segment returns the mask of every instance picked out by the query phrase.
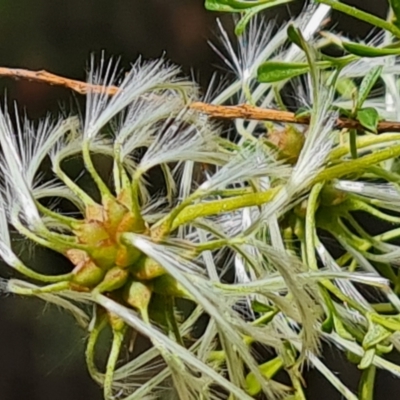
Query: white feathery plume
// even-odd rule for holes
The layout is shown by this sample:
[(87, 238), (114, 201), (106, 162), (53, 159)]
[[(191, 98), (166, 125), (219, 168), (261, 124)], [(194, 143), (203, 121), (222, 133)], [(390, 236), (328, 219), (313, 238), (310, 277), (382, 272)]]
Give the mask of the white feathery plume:
[(307, 188), (323, 166), (333, 145), (333, 131), (336, 118), (335, 114), (329, 111), (334, 90), (325, 88), (321, 85), (318, 89), (318, 97), (315, 101), (310, 126), (303, 146), (296, 164), (293, 168), (292, 174), (284, 186), (271, 201), (264, 206), (261, 212), (261, 217), (248, 229), (248, 233), (253, 232), (274, 215), (278, 218), (289, 206), (293, 206), (299, 199), (299, 197)]
[(321, 85), (318, 89), (318, 99), (313, 99), (314, 104), (310, 126), (306, 134), (306, 139), (288, 184), (294, 191), (298, 193), (308, 186), (310, 182), (320, 170), (327, 158), (328, 154), (332, 147), (333, 143), (333, 137), (332, 133), (336, 119), (336, 114), (331, 112), (329, 109), (332, 103), (334, 92), (331, 88), (327, 90)]
[(190, 118), (196, 118), (196, 114), (189, 111), (184, 110), (177, 117), (167, 121), (161, 129), (159, 134), (154, 138), (152, 143), (144, 155), (137, 168), (140, 174), (144, 173), (155, 166), (165, 163), (190, 160), (204, 163), (217, 164), (223, 163), (226, 158), (224, 154), (219, 151), (215, 139), (218, 133), (214, 127), (214, 129), (206, 124), (199, 127), (190, 123)]
[(0, 197), (0, 256), (8, 265), (13, 266), (17, 265), (19, 261), (14, 253), (11, 248), (11, 242), (9, 233), (8, 224), (5, 207), (4, 201), (1, 195)]
[(67, 187), (63, 184), (54, 180), (48, 181), (40, 185), (35, 187), (32, 191), (33, 197), (37, 200), (44, 198), (59, 198), (57, 199), (63, 198), (69, 201), (77, 207), (80, 211), (84, 210), (85, 206), (81, 199), (80, 199)]
[[(371, 309), (372, 308), (368, 302), (350, 281), (351, 280), (336, 280), (335, 282), (342, 292), (351, 298), (355, 300), (360, 304), (367, 309)], [(329, 252), (321, 242), (317, 238), (316, 240), (315, 247), (320, 258), (322, 262), (325, 267), (332, 271), (341, 271), (342, 269), (336, 262)], [(379, 278), (378, 275), (374, 277)]]
[[(324, 338), (331, 342), (335, 343), (336, 347), (347, 350), (356, 355), (360, 357), (363, 357), (366, 351), (358, 344), (354, 341), (344, 339), (334, 332), (328, 333), (323, 333)], [(387, 371), (397, 377), (400, 377), (400, 366), (397, 365), (387, 360), (376, 354), (375, 354), (372, 360), (372, 364), (382, 369)], [(353, 399), (357, 400), (357, 396)]]
[[(216, 323), (218, 327), (219, 334), (228, 336), (232, 347), (233, 345), (241, 359), (256, 376), (263, 388), (265, 392), (274, 397), (273, 387), (263, 379), (254, 360), (249, 352), (249, 350), (243, 342), (239, 334), (238, 329), (246, 329), (250, 334), (250, 327), (242, 321), (228, 308), (226, 304), (221, 304), (221, 300), (214, 296), (210, 291), (210, 287), (205, 279), (192, 273), (189, 275), (182, 271), (189, 270), (193, 270), (188, 260), (180, 260), (179, 255), (174, 252), (171, 252), (170, 247), (153, 243), (141, 235), (127, 233), (123, 235), (124, 239), (140, 250), (148, 256), (158, 262), (174, 278), (186, 289), (199, 305), (201, 305), (204, 309)], [(257, 337), (262, 337), (261, 341), (264, 342), (268, 339), (264, 332)], [(251, 331), (254, 335), (257, 329), (255, 326)], [(222, 313), (219, 309), (223, 309)]]
[(252, 149), (245, 148), (240, 151), (226, 164), (217, 170), (217, 172), (199, 186), (199, 191), (211, 191), (225, 188), (232, 184), (237, 183), (248, 182), (253, 179), (265, 177), (289, 178), (291, 171), (291, 167), (275, 160), (272, 155), (267, 153), (260, 145)]
[[(258, 278), (252, 281), (230, 284), (215, 283), (214, 287), (226, 296), (237, 298), (253, 294), (266, 294), (275, 292), (286, 293), (290, 291), (290, 287), (283, 276), (279, 272), (275, 272), (264, 277)], [(322, 270), (317, 271), (299, 272), (293, 273), (293, 278), (298, 281), (298, 286), (302, 287), (307, 285), (311, 282), (316, 283), (325, 279), (341, 281), (345, 282), (350, 281), (364, 284), (373, 287), (384, 289), (389, 288), (389, 282), (387, 279), (372, 273)], [(368, 304), (368, 308), (372, 309)]]
[[(45, 302), (53, 304), (71, 313), (76, 320), (80, 326), (87, 328), (89, 324), (90, 319), (88, 315), (79, 307), (71, 301), (63, 297), (61, 294), (43, 293), (38, 292), (35, 296), (45, 301)], [(40, 286), (35, 285), (25, 281), (14, 279), (10, 279), (7, 283), (7, 291), (18, 294), (19, 290), (40, 290)], [(80, 301), (79, 296), (71, 296), (74, 302)], [(86, 304), (87, 300), (83, 299), (82, 298), (81, 302)]]
[(237, 36), (237, 50), (235, 50), (227, 33), (219, 19), (216, 19), (220, 33), (220, 40), (228, 55), (226, 57), (210, 40), (209, 43), (215, 52), (220, 56), (223, 61), (236, 75), (242, 87), (242, 91), (246, 91), (245, 87), (249, 87), (253, 83), (258, 65), (267, 59), (267, 58), (274, 50), (274, 46), (278, 47), (280, 42), (276, 39), (276, 35), (272, 36), (274, 25), (273, 23), (266, 23), (258, 16), (252, 18), (242, 35)]
[[(299, 15), (293, 22), (302, 32), (304, 39), (308, 42), (317, 33), (325, 19), (328, 17), (331, 8), (329, 6), (322, 4), (317, 5), (311, 4), (306, 7), (304, 12)], [(261, 102), (261, 107), (269, 107), (274, 97), (274, 93), (270, 91), (271, 85), (270, 83), (261, 83), (252, 93), (252, 98), (255, 102), (261, 99), (268, 90), (269, 92)], [(292, 44), (288, 50), (275, 58), (288, 62), (292, 62), (304, 60), (305, 56), (304, 53), (296, 44)], [(256, 122), (251, 122), (248, 127), (248, 131), (252, 132), (256, 126)], [(286, 26), (284, 32), (286, 41), (287, 38), (286, 31), (287, 27)], [(280, 82), (279, 87), (283, 86), (284, 82)]]
[(49, 117), (42, 121), (41, 121), (36, 129), (26, 120), (23, 126), (24, 130), (19, 126), (16, 139), (20, 151), (23, 168), (27, 182), (34, 188), (34, 179), (41, 163), (63, 137), (69, 132), (78, 130), (79, 124), (79, 120), (75, 117), (65, 119), (60, 119), (55, 123), (51, 123)]
[(400, 192), (396, 186), (390, 183), (381, 183), (357, 181), (342, 180), (338, 180), (334, 182), (334, 187), (345, 192), (355, 193), (370, 198), (374, 200), (380, 200), (384, 202), (389, 202), (393, 205), (400, 207)]
[(126, 323), (134, 328), (144, 335), (159, 343), (162, 346), (170, 353), (172, 357), (177, 357), (190, 366), (208, 376), (215, 382), (220, 385), (234, 395), (241, 399), (248, 400), (252, 400), (250, 396), (241, 389), (234, 385), (217, 372), (199, 360), (188, 350), (176, 343), (152, 326), (145, 323), (131, 310), (98, 293), (93, 299), (99, 304), (116, 315), (123, 319)]
[[(14, 135), (14, 131), (11, 120), (6, 110), (0, 110), (0, 142), (2, 149), (1, 164), (3, 173), (6, 180), (6, 186), (5, 191), (7, 203), (17, 205), (23, 214), (26, 221), (32, 229), (40, 229), (44, 226), (31, 193), (30, 186), (25, 177), (24, 169)], [(18, 134), (22, 137), (24, 133), (21, 132)]]
[(113, 66), (113, 62), (109, 61), (107, 65), (103, 55), (100, 64), (100, 68), (96, 71), (94, 67), (94, 59), (92, 59), (88, 81), (92, 85), (102, 85), (103, 89), (101, 93), (97, 93), (93, 90), (89, 90), (87, 95), (86, 114), (84, 129), (84, 140), (93, 140), (100, 130), (104, 126), (116, 115), (136, 99), (140, 96), (150, 91), (157, 92), (157, 90), (169, 89), (184, 93), (190, 97), (190, 92), (195, 91), (193, 84), (189, 84), (178, 79), (179, 68), (166, 64), (163, 59), (143, 63), (140, 59), (132, 65), (130, 72), (126, 75), (119, 87), (118, 92), (110, 98), (107, 92), (107, 87), (115, 83), (117, 72), (117, 65)]
[[(374, 274), (379, 277), (378, 273), (372, 264), (358, 251), (353, 247), (347, 244), (347, 242), (343, 238), (337, 237), (338, 240), (345, 250), (351, 254), (358, 263), (361, 268), (367, 272)], [(392, 304), (396, 310), (400, 312), (400, 301), (398, 297), (394, 291), (390, 287), (383, 290), (383, 293)]]
[(298, 310), (303, 328), (304, 340), (303, 345), (305, 351), (317, 352), (319, 343), (318, 338), (318, 333), (316, 329), (316, 324), (318, 320), (318, 312), (317, 312), (319, 301), (317, 292), (313, 286), (312, 280), (308, 284), (302, 287), (299, 281), (295, 278), (295, 274), (305, 270), (300, 260), (287, 252), (276, 249), (259, 240), (253, 240), (251, 243), (267, 261), (283, 278), (289, 290), (292, 295), (293, 301)]
[[(287, 38), (286, 32), (287, 24), (280, 28), (263, 46), (259, 46), (258, 39), (266, 40), (266, 36), (255, 36), (254, 33), (258, 33), (261, 28), (256, 27), (258, 23), (262, 25), (260, 20), (255, 19), (251, 29), (248, 33), (245, 33), (245, 39), (239, 42), (239, 46), (244, 45), (247, 41), (247, 46), (259, 49), (256, 54), (256, 57), (252, 56), (243, 46), (238, 54), (234, 53), (233, 47), (225, 31), (220, 23), (219, 24), (223, 38), (222, 40), (225, 46), (230, 53), (230, 58), (234, 61), (230, 61), (224, 57), (224, 61), (232, 65), (240, 65), (246, 66), (242, 73), (245, 71), (246, 78), (249, 80), (255, 78), (258, 66), (264, 61), (268, 60), (285, 42)], [(225, 102), (243, 88), (242, 79), (239, 79), (225, 89), (212, 100), (212, 104), (221, 104)], [(243, 53), (247, 55), (246, 60), (242, 59)], [(270, 28), (265, 27), (265, 31), (269, 31)], [(250, 45), (250, 43), (254, 43), (254, 45)], [(253, 64), (249, 64), (251, 60)], [(220, 54), (220, 53), (217, 49), (217, 53)]]
[(120, 161), (122, 161), (137, 148), (142, 147), (147, 147), (151, 145), (152, 137), (155, 134), (156, 130), (161, 128), (161, 123), (174, 115), (178, 114), (185, 105), (182, 98), (175, 96), (153, 96), (148, 98), (144, 97), (137, 100), (129, 106), (123, 121), (115, 131), (114, 149), (121, 147), (121, 156)]

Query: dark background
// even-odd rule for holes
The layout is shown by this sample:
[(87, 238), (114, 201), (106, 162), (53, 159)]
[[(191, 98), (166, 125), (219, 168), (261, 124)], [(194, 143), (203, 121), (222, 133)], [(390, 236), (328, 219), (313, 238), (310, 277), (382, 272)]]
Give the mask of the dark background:
[[(182, 66), (186, 74), (193, 73), (204, 87), (213, 71), (223, 65), (207, 44), (207, 39), (215, 40), (217, 15), (204, 10), (202, 0), (30, 0), (0, 0), (0, 66), (47, 70), (65, 76), (77, 79), (85, 79), (90, 54), (105, 50), (107, 55), (121, 57), (121, 65), (127, 67), (141, 54), (145, 59), (159, 57), (166, 53), (167, 58)], [(36, 299), (22, 298), (0, 294), (0, 400), (101, 400), (101, 391), (88, 375), (84, 361), (85, 332), (78, 327), (72, 317)], [(68, 109), (70, 105), (82, 102), (82, 98), (65, 89), (24, 81), (14, 81), (0, 77), (0, 90), (7, 93), (8, 102), (16, 100), (32, 119), (45, 116), (48, 111), (57, 112), (62, 107)], [(353, 390), (357, 390), (357, 370), (340, 358), (338, 352), (327, 348), (325, 360)], [(340, 400), (338, 393), (317, 373), (312, 373), (309, 378), (308, 399)], [(334, 12), (332, 20), (338, 21), (335, 28), (348, 33), (354, 37), (364, 37), (370, 30), (370, 26)], [(378, 374), (377, 399), (398, 398), (400, 391), (400, 381), (383, 374)], [(345, 1), (384, 17), (387, 9), (387, 0)], [(301, 7), (302, 1), (295, 1), (290, 10), (285, 6), (267, 14), (268, 18), (279, 15), (279, 19), (287, 17), (289, 13), (296, 14)], [(48, 259), (48, 255), (35, 253), (34, 261), (25, 254), (28, 264), (36, 266), (46, 262), (58, 266), (59, 259)], [(0, 276), (9, 277), (11, 272), (5, 267), (0, 266)], [(227, 26), (231, 24), (231, 16), (221, 16)]]

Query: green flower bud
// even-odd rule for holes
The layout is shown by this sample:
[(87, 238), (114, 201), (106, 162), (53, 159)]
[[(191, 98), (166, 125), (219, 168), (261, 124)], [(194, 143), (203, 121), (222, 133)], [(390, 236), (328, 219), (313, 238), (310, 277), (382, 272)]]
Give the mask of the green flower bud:
[(172, 276), (165, 274), (159, 277), (152, 280), (153, 287), (153, 291), (160, 294), (164, 295), (184, 298), (191, 299), (192, 297), (181, 284), (176, 281)]
[(268, 140), (279, 149), (279, 158), (282, 159), (291, 164), (295, 164), (299, 156), (304, 144), (305, 139), (305, 135), (291, 125), (287, 125), (283, 130), (274, 130), (268, 134)]
[(72, 249), (67, 252), (68, 257), (76, 266), (73, 271), (72, 283), (76, 284), (81, 286), (90, 288), (95, 286), (102, 281), (105, 274), (105, 271), (99, 267), (88, 257), (87, 253), (81, 250), (76, 250)]
[(108, 292), (116, 290), (122, 287), (126, 282), (130, 273), (125, 269), (118, 267), (113, 267), (106, 273), (103, 280), (95, 289), (96, 291), (101, 292)]
[(123, 297), (127, 304), (140, 311), (147, 310), (152, 294), (152, 287), (151, 285), (136, 281), (132, 281), (126, 285), (123, 293)]
[(142, 256), (130, 269), (132, 274), (136, 279), (143, 280), (150, 280), (156, 278), (165, 274), (165, 269), (158, 263), (154, 260), (146, 256)]

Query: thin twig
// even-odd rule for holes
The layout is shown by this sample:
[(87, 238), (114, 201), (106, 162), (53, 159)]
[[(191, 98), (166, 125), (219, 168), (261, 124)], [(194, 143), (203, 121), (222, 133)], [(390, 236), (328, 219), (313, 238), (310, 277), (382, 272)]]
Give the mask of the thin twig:
[[(307, 125), (310, 121), (309, 117), (297, 117), (294, 113), (290, 112), (270, 109), (266, 109), (245, 104), (232, 106), (216, 105), (200, 102), (194, 102), (190, 104), (190, 108), (211, 116), (211, 117), (223, 119), (240, 119), (302, 124)], [(107, 93), (111, 96), (116, 94), (119, 89), (117, 86), (108, 86), (94, 85), (81, 81), (67, 78), (53, 74), (43, 70), (37, 71), (0, 67), (0, 76), (9, 77), (15, 79), (23, 79), (36, 82), (65, 87), (83, 95), (89, 92)], [(377, 130), (378, 133), (391, 132), (400, 132), (400, 122), (394, 121), (382, 121), (378, 123)], [(336, 127), (340, 129), (364, 129), (360, 123), (356, 120), (345, 118), (338, 118), (336, 122)]]

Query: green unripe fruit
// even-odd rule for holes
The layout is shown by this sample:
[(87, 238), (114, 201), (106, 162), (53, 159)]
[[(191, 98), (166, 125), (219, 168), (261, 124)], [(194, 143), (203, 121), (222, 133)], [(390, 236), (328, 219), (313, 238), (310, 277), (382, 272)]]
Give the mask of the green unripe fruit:
[(142, 256), (130, 269), (132, 274), (136, 279), (141, 280), (150, 280), (156, 278), (165, 274), (166, 272), (164, 268), (158, 263), (154, 260), (146, 256)]
[(95, 289), (97, 291), (101, 293), (104, 292), (108, 292), (116, 290), (122, 287), (126, 282), (130, 273), (125, 269), (118, 267), (113, 267), (106, 273), (103, 280)]
[(152, 289), (151, 285), (136, 281), (132, 281), (126, 285), (124, 289), (123, 295), (124, 301), (132, 307), (141, 311), (146, 310), (150, 302), (152, 294)]

